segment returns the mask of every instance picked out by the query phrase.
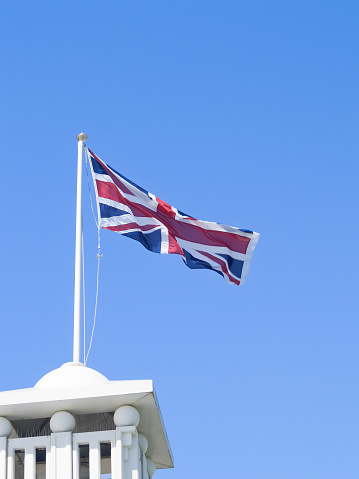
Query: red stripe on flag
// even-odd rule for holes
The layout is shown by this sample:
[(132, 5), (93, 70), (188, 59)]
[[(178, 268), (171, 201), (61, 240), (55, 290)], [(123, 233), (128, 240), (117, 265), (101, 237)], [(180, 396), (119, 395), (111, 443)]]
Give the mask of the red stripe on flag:
[(162, 200), (156, 197), (156, 201), (158, 202), (157, 212), (162, 213), (171, 218), (175, 219), (176, 212), (175, 214), (175, 212), (169, 204)]
[(141, 205), (127, 201), (124, 202), (126, 203), (132, 211), (135, 217), (154, 217), (164, 224), (170, 232), (172, 236), (195, 243), (211, 246), (227, 247), (233, 251), (244, 254), (246, 253), (250, 238), (232, 233), (205, 229), (199, 226), (183, 222), (170, 217), (159, 211), (155, 212)]
[(122, 180), (119, 179), (105, 163), (101, 160), (90, 150), (89, 150), (93, 157), (99, 162), (116, 185), (121, 189), (123, 193), (130, 195), (135, 196), (133, 192), (128, 189), (125, 185)]
[(123, 225), (107, 226), (103, 228), (109, 230), (118, 232), (122, 231), (135, 230), (140, 230), (145, 232), (153, 230), (160, 228), (160, 226), (154, 225), (143, 225), (141, 226), (137, 224), (139, 223), (128, 223)]
[(226, 247), (233, 251), (244, 254), (246, 253), (250, 238), (232, 233), (205, 229), (196, 225), (186, 223), (171, 217), (164, 213), (159, 211), (156, 212), (143, 205), (129, 201), (122, 196), (116, 186), (111, 183), (105, 183), (97, 180), (99, 196), (125, 204), (130, 208), (134, 217), (149, 217), (158, 219), (169, 231), (171, 236), (195, 243), (212, 246)]
[(185, 256), (182, 249), (179, 245), (176, 240), (171, 234), (172, 233), (168, 231), (168, 236), (169, 244), (168, 253), (171, 254), (179, 254), (183, 256), (184, 257)]
[(112, 183), (104, 182), (105, 181), (96, 180), (96, 183), (99, 197), (100, 197), (112, 200), (121, 203), (125, 203), (125, 200), (117, 186)]
[(207, 257), (218, 264), (221, 268), (222, 272), (227, 276), (229, 280), (237, 285), (240, 285), (240, 281), (234, 278), (232, 274), (228, 269), (226, 263), (222, 260), (206, 252), (200, 251), (201, 254)]

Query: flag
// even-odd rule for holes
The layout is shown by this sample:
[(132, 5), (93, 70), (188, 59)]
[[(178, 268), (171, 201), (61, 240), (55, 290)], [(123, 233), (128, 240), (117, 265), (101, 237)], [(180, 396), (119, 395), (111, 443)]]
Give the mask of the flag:
[(192, 269), (209, 269), (215, 271), (223, 276), (227, 282), (238, 285), (242, 283), (248, 272), (252, 255), (259, 238), (259, 234), (248, 230), (223, 225), (212, 222), (198, 220), (176, 209), (126, 178), (101, 160), (90, 150), (86, 148), (91, 168), (96, 193), (99, 221), (99, 226), (139, 241), (144, 247), (153, 252), (164, 254), (180, 254), (187, 266)]

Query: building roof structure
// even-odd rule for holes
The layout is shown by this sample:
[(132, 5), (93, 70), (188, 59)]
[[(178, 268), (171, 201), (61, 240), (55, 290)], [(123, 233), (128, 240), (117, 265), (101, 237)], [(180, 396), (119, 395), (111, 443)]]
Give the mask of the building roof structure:
[(45, 375), (31, 388), (0, 392), (0, 416), (6, 417), (21, 432), (21, 427), (29, 427), (36, 428), (39, 421), (43, 424), (45, 419), (49, 418), (58, 411), (67, 411), (78, 417), (78, 424), (85, 422), (97, 427), (100, 420), (107, 414), (112, 422), (112, 414), (120, 407), (126, 405), (134, 406), (138, 411), (140, 418), (138, 431), (148, 438), (148, 453), (157, 469), (173, 467), (173, 458), (160, 410), (152, 380), (134, 380), (110, 381), (100, 373), (82, 364), (82, 363), (67, 363)]

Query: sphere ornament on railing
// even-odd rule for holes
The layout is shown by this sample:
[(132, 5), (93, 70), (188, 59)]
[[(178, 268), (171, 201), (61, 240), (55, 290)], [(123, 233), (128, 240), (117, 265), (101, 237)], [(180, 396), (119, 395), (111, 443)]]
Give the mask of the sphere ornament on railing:
[(54, 433), (65, 432), (73, 432), (76, 426), (76, 422), (72, 414), (66, 411), (58, 411), (51, 417), (50, 424), (51, 431)]
[(143, 434), (139, 433), (138, 435), (138, 439), (139, 447), (142, 453), (145, 454), (148, 448), (148, 442), (146, 438)]
[(147, 471), (150, 479), (152, 478), (156, 471), (156, 467), (152, 460), (151, 459), (147, 459)]
[(11, 422), (7, 419), (3, 417), (0, 417), (0, 437), (8, 437), (11, 435), (12, 431), (12, 427)]
[(114, 414), (114, 419), (115, 425), (119, 427), (128, 426), (132, 426), (137, 427), (140, 421), (140, 417), (138, 411), (133, 407), (129, 405), (119, 407)]

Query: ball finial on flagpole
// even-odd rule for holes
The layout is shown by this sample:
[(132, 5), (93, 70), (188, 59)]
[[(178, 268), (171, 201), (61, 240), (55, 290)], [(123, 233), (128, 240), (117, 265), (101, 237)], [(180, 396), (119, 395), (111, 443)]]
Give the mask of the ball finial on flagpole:
[(78, 135), (77, 136), (77, 140), (80, 141), (86, 141), (88, 138), (88, 136), (84, 133), (83, 132)]

